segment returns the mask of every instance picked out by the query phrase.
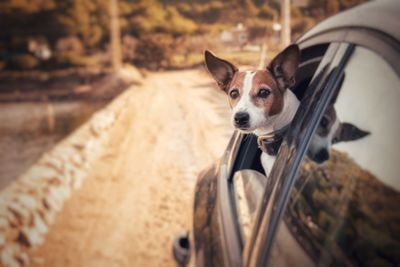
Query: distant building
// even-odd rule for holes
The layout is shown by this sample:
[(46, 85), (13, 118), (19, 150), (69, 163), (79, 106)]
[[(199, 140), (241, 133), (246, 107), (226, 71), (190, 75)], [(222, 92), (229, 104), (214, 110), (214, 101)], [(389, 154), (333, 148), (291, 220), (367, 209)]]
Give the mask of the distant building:
[(229, 30), (222, 31), (220, 35), (220, 38), (222, 42), (229, 45), (243, 47), (248, 41), (248, 33), (247, 29), (242, 25), (244, 24), (239, 23), (236, 27)]
[(47, 60), (51, 58), (52, 54), (52, 52), (47, 43), (39, 41), (35, 39), (29, 39), (28, 42), (28, 51), (30, 52), (36, 57), (41, 60)]

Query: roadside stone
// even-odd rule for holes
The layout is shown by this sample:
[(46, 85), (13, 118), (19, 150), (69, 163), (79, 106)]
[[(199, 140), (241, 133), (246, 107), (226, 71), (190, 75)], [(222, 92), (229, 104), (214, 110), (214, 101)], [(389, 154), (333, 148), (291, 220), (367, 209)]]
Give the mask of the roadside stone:
[(37, 182), (34, 180), (36, 179), (19, 179), (21, 180), (17, 180), (14, 185), (15, 185), (15, 189), (13, 190), (14, 196), (16, 192), (21, 193), (28, 193), (32, 195), (33, 193), (38, 191), (37, 186)]
[(23, 266), (29, 265), (29, 256), (24, 252), (22, 252), (20, 253), (16, 255), (15, 254), (15, 259)]
[(6, 213), (6, 217), (9, 224), (12, 228), (16, 228), (19, 224), (18, 218), (17, 218), (16, 214), (12, 213), (14, 212), (9, 211)]
[(61, 173), (63, 172), (63, 168), (64, 162), (60, 159), (55, 156), (53, 158), (52, 154), (55, 154), (53, 153), (51, 154), (50, 154), (42, 160), (39, 164), (43, 166), (49, 167), (55, 170), (59, 173)]
[(64, 186), (52, 187), (51, 190), (54, 190), (53, 195), (54, 193), (57, 197), (62, 206), (62, 202), (70, 196), (70, 190), (68, 185), (62, 185)]
[(95, 117), (95, 118), (91, 124), (91, 126), (90, 128), (92, 133), (96, 136), (100, 136), (102, 132), (110, 127), (111, 127), (115, 120), (115, 116), (114, 113), (109, 111), (110, 112), (105, 112), (96, 114)]
[(41, 234), (46, 234), (48, 231), (48, 227), (40, 216), (39, 214), (34, 214), (33, 219), (33, 227), (37, 229), (37, 231)]
[(83, 155), (87, 157), (86, 158), (87, 160), (93, 156), (98, 150), (99, 144), (99, 142), (100, 141), (91, 139), (87, 142), (83, 151)]
[(101, 129), (98, 129), (97, 125), (92, 124), (90, 128), (91, 132), (95, 137), (99, 137)]
[(10, 267), (21, 267), (21, 265), (19, 261), (14, 257), (17, 253), (19, 249), (15, 244), (13, 244), (5, 246), (1, 252), (0, 259), (3, 266)]
[(23, 206), (29, 210), (34, 210), (38, 208), (38, 205), (37, 200), (32, 197), (32, 196), (24, 194), (18, 194), (16, 197), (16, 202), (18, 202), (22, 204)]
[(63, 163), (70, 162), (72, 157), (76, 152), (76, 151), (72, 146), (66, 145), (59, 149), (59, 153), (57, 153), (58, 156)]
[(65, 171), (60, 178), (62, 179), (64, 187), (65, 186), (69, 186), (71, 183), (73, 179), (71, 172), (66, 168)]
[(71, 156), (71, 160), (72, 164), (73, 164), (77, 167), (81, 167), (83, 165), (84, 161), (82, 155), (79, 153), (75, 153), (75, 154)]
[(125, 82), (128, 83), (133, 83), (142, 84), (143, 82), (143, 76), (137, 68), (131, 65), (124, 65), (124, 67), (117, 71), (116, 75)]
[(83, 171), (78, 169), (74, 169), (70, 171), (73, 178), (71, 182), (71, 185), (72, 189), (79, 189), (81, 186), (86, 175), (86, 172)]
[(56, 176), (58, 177), (54, 177), (48, 180), (47, 183), (52, 186), (63, 186), (61, 185), (66, 184), (63, 178), (63, 176)]
[(27, 179), (32, 179), (38, 178), (47, 179), (59, 176), (59, 172), (53, 168), (52, 168), (48, 166), (36, 165), (30, 169), (29, 176), (28, 175)]
[(107, 133), (120, 115), (125, 102), (120, 100), (117, 104), (107, 108), (95, 114), (90, 121), (82, 126), (69, 137), (62, 141), (49, 152), (43, 155), (39, 161), (13, 183), (0, 192), (0, 266), (11, 267), (19, 267), (29, 264), (30, 260), (26, 251), (25, 247), (32, 247), (40, 245), (44, 242), (44, 236), (49, 230), (50, 225), (54, 222), (56, 214), (61, 210), (66, 199), (70, 197), (72, 190), (80, 188), (90, 169), (94, 160), (98, 159), (99, 153), (109, 138)]
[(37, 246), (42, 244), (44, 240), (42, 236), (37, 229), (32, 227), (30, 228), (29, 228), (26, 227), (21, 230), (17, 239), (21, 244), (26, 246), (29, 247)]
[(48, 210), (53, 211), (58, 211), (61, 209), (61, 205), (60, 202), (59, 197), (54, 194), (54, 190), (51, 188), (50, 187), (48, 194), (45, 198), (45, 204), (47, 208), (48, 206)]
[(72, 142), (72, 146), (78, 150), (82, 151), (83, 150), (84, 150), (86, 143), (81, 140), (76, 140), (76, 142)]
[(20, 225), (22, 225), (29, 222), (30, 214), (29, 210), (25, 207), (20, 204), (21, 203), (15, 202), (10, 202), (8, 205), (9, 210), (15, 215), (18, 222), (17, 224)]
[(37, 210), (40, 216), (43, 220), (46, 225), (50, 225), (54, 222), (55, 216), (55, 212), (52, 210), (50, 210), (48, 208)]

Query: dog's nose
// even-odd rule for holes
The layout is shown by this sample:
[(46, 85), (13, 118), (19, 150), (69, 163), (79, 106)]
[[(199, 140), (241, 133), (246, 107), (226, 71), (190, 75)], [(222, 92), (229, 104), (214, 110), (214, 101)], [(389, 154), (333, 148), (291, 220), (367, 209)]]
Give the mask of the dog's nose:
[(316, 158), (317, 163), (322, 163), (329, 159), (329, 154), (328, 150), (324, 149), (322, 149), (317, 153)]
[(239, 112), (235, 114), (234, 119), (236, 125), (242, 127), (248, 125), (249, 121), (249, 114), (246, 112)]

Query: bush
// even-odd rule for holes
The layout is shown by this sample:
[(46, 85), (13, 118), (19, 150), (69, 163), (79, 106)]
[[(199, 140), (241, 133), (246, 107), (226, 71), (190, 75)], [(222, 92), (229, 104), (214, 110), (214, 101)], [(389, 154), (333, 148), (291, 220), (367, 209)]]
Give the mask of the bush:
[(309, 17), (303, 17), (301, 18), (293, 19), (292, 22), (292, 38), (295, 40), (305, 32), (311, 28), (316, 24), (316, 21), (313, 19)]
[(265, 38), (267, 36), (271, 36), (273, 33), (272, 27), (272, 23), (273, 22), (264, 20), (258, 19), (249, 20), (247, 27), (248, 29), (248, 37), (250, 41), (253, 41), (261, 38)]
[(266, 5), (265, 5), (261, 7), (258, 13), (258, 17), (265, 19), (272, 20), (278, 18), (278, 14), (277, 11)]
[(169, 22), (166, 24), (166, 28), (164, 25), (165, 32), (171, 33), (175, 35), (191, 34), (195, 32), (197, 29), (197, 25), (191, 20), (183, 16), (179, 13), (175, 7), (169, 7), (168, 6), (167, 11), (166, 20)]
[(122, 39), (122, 52), (123, 60), (126, 61), (132, 62), (134, 59), (136, 47), (138, 43), (138, 39), (130, 35), (124, 35)]
[(173, 40), (171, 36), (166, 34), (155, 34), (151, 35), (145, 35), (140, 38), (135, 50), (134, 63), (139, 67), (143, 67), (152, 70), (156, 70), (164, 68), (169, 66), (172, 56), (172, 48)]
[(64, 37), (57, 40), (56, 47), (56, 51), (60, 53), (72, 53), (81, 55), (84, 51), (84, 47), (81, 41), (76, 37), (73, 36), (69, 37)]
[(0, 60), (0, 71), (4, 69), (6, 67), (7, 63), (6, 61)]
[(33, 56), (29, 54), (24, 54), (26, 55), (21, 55), (13, 57), (8, 63), (7, 66), (8, 68), (18, 70), (27, 70), (36, 68), (40, 63), (38, 59)]
[(60, 53), (56, 54), (54, 58), (49, 64), (53, 65), (53, 67), (58, 68), (81, 67), (83, 67), (88, 66), (93, 64), (92, 60), (90, 58), (82, 56), (81, 55), (70, 52), (66, 52), (64, 53)]

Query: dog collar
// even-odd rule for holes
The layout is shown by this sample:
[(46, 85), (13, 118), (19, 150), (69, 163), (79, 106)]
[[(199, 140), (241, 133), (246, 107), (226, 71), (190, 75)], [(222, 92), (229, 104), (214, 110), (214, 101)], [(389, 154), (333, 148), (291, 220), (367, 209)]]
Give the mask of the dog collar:
[(257, 140), (258, 146), (263, 152), (268, 154), (269, 155), (273, 156), (277, 155), (280, 146), (282, 142), (284, 136), (286, 132), (289, 127), (289, 125), (286, 126), (276, 131), (263, 135), (258, 136)]

